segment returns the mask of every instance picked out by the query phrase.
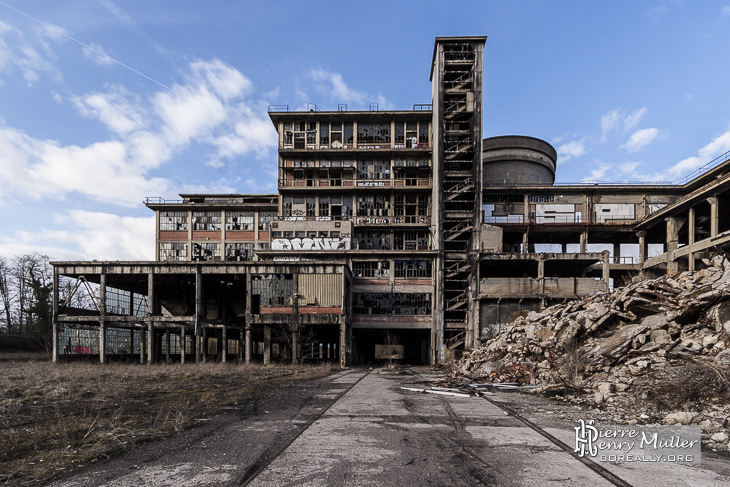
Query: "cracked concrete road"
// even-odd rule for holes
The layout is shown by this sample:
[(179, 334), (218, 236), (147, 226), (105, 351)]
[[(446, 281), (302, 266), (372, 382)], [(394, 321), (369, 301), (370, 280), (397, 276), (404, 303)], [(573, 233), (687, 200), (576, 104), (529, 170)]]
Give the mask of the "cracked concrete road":
[[(201, 426), (171, 439), (144, 446), (128, 454), (89, 469), (54, 486), (157, 486), (230, 485), (270, 486), (353, 486), (492, 485), (497, 486), (564, 485), (600, 487), (613, 485), (700, 486), (728, 485), (729, 479), (706, 468), (667, 464), (607, 465), (611, 475), (601, 476), (515, 417), (484, 399), (419, 394), (401, 389), (402, 384), (431, 380), (428, 369), (416, 369), (408, 375), (383, 375), (365, 370), (355, 369), (311, 382), (269, 391), (255, 404), (208, 420)], [(544, 430), (570, 445), (575, 437), (571, 426), (557, 427), (553, 423)], [(489, 397), (496, 402), (512, 405), (521, 395), (499, 394)], [(715, 464), (718, 471), (729, 472), (727, 459)], [(540, 426), (540, 420), (521, 413)]]

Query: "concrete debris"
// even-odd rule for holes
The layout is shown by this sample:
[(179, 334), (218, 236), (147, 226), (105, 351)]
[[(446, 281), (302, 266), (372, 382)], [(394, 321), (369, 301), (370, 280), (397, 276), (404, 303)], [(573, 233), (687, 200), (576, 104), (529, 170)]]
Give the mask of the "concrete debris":
[[(702, 260), (707, 268), (632, 283), (609, 294), (595, 293), (581, 299), (559, 304), (519, 317), (504, 328), (500, 334), (464, 356), (454, 367), (461, 374), (481, 377), (491, 383), (513, 383), (519, 386), (531, 385), (538, 392), (576, 396), (574, 400), (617, 411), (631, 402), (643, 408), (646, 402), (655, 401), (654, 415), (635, 416), (636, 421), (672, 424), (704, 424), (703, 433), (705, 440), (725, 433), (716, 429), (727, 427), (730, 408), (727, 403), (711, 397), (697, 398), (703, 394), (687, 393), (686, 402), (689, 411), (673, 410), (668, 404), (686, 399), (680, 394), (665, 400), (656, 396), (674, 369), (691, 367), (722, 386), (721, 390), (730, 393), (730, 262), (722, 256)], [(724, 442), (716, 439), (713, 448)], [(686, 377), (687, 384), (695, 379)]]

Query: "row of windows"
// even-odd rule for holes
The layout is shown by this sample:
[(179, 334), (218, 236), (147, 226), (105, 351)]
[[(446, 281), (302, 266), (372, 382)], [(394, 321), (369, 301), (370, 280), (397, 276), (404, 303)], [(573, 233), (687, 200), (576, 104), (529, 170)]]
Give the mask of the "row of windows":
[(384, 315), (431, 315), (431, 294), (427, 293), (353, 293), (353, 314)]
[[(189, 243), (167, 242), (162, 242), (159, 246), (159, 261), (188, 261)], [(225, 252), (225, 260), (230, 261), (248, 261), (252, 259), (256, 244), (252, 243), (226, 243), (224, 248)], [(193, 260), (211, 261), (217, 261), (221, 260), (221, 243), (194, 243), (192, 255)], [(269, 242), (263, 242), (258, 244), (258, 250), (264, 250), (269, 249)]]
[[(222, 213), (219, 211), (194, 211), (192, 214), (192, 230), (216, 231), (220, 231), (222, 222)], [(256, 226), (256, 212), (232, 211), (226, 211), (225, 223), (226, 225), (226, 230), (255, 230)], [(184, 211), (160, 211), (160, 223), (159, 230), (164, 231), (188, 231), (188, 212)], [(268, 212), (258, 212), (258, 229), (265, 231), (270, 229), (270, 222), (276, 218), (277, 212), (266, 211)]]
[[(423, 260), (396, 260), (394, 263), (394, 277), (399, 278), (423, 278), (432, 276), (432, 262)], [(355, 261), (353, 264), (353, 273), (356, 277), (371, 278), (389, 278), (391, 273), (390, 265), (390, 261)]]
[(272, 238), (340, 238), (340, 231), (274, 231), (270, 234)]
[(352, 148), (357, 140), (358, 146), (372, 146), (376, 148), (394, 143), (396, 147), (413, 148), (428, 147), (430, 130), (430, 123), (425, 121), (421, 122), (412, 121), (406, 122), (398, 121), (393, 123), (387, 122), (357, 122), (356, 140), (353, 122), (320, 122), (319, 125), (315, 122), (296, 121), (283, 123), (283, 144), (298, 149), (319, 145), (319, 149), (329, 147), (333, 149)]

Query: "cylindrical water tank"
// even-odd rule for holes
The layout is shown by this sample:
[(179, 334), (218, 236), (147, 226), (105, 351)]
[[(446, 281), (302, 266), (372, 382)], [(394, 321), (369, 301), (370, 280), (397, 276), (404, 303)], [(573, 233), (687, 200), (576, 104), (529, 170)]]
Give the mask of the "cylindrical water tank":
[(554, 184), (557, 156), (557, 152), (549, 143), (533, 137), (512, 135), (492, 137), (483, 139), (482, 153), (483, 175), (483, 186), (514, 185), (542, 183)]

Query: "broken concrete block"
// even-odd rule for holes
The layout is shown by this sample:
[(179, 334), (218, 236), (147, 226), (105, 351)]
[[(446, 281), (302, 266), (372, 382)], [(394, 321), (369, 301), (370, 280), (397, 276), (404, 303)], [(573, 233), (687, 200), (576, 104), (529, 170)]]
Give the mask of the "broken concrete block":
[(723, 430), (722, 424), (712, 420), (708, 419), (700, 423), (702, 433), (712, 434), (717, 433)]
[(658, 313), (660, 314), (649, 315), (642, 319), (642, 324), (649, 326), (652, 330), (665, 329), (669, 326), (669, 321), (665, 313)]
[(724, 431), (723, 431), (716, 433), (711, 436), (710, 441), (721, 443), (727, 443), (730, 438)]
[(650, 334), (651, 341), (655, 343), (658, 346), (662, 346), (671, 343), (672, 339), (667, 331), (662, 329), (652, 330)]
[(719, 366), (726, 367), (730, 367), (730, 348), (719, 353), (714, 359), (714, 364)]
[(718, 336), (714, 335), (708, 335), (710, 336), (705, 336), (702, 340), (702, 346), (706, 348), (709, 348), (713, 346), (718, 340)]
[(696, 421), (699, 417), (699, 413), (695, 412), (675, 412), (667, 415), (664, 419), (664, 424), (672, 425), (671, 424), (687, 425), (691, 424)]

